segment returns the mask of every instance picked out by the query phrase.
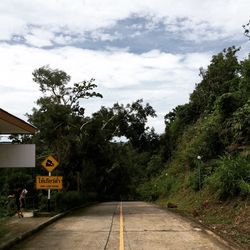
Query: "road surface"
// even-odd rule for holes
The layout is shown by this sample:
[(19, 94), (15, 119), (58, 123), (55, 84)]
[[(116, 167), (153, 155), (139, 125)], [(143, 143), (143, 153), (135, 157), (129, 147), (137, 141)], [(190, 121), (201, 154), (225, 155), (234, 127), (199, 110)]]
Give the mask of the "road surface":
[(91, 250), (143, 250), (164, 250), (168, 249), (175, 250), (199, 250), (212, 249), (216, 250), (223, 249), (231, 249), (228, 244), (212, 234), (208, 233), (196, 224), (181, 217), (151, 204), (142, 202), (110, 202), (106, 203), (102, 203), (86, 208), (78, 210), (63, 218), (44, 229), (13, 248), (13, 249), (36, 250), (40, 249), (47, 250), (78, 250), (82, 249)]

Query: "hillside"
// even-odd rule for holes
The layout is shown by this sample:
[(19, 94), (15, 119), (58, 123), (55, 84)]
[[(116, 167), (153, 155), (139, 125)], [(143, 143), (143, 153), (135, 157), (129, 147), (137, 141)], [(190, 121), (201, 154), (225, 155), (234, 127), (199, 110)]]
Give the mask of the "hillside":
[(201, 68), (200, 72), (202, 79), (190, 97), (189, 103), (177, 107), (165, 116), (166, 128), (164, 138), (164, 154), (168, 156), (163, 170), (160, 174), (139, 186), (137, 190), (141, 198), (156, 201), (164, 206), (173, 207), (177, 206), (179, 211), (185, 214), (191, 215), (214, 229), (238, 242), (250, 249), (250, 205), (249, 201), (250, 195), (250, 57), (240, 62), (236, 55), (238, 50), (233, 47), (213, 56), (210, 66), (205, 70)]

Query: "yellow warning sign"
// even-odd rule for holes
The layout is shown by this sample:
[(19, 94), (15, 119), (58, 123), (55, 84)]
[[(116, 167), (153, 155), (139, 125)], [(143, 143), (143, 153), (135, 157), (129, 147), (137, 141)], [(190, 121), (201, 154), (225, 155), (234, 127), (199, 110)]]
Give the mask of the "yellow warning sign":
[(63, 177), (61, 176), (36, 176), (36, 189), (62, 189), (63, 187)]
[(42, 162), (42, 166), (49, 172), (52, 172), (59, 164), (59, 163), (54, 157), (50, 155), (51, 156), (49, 156)]

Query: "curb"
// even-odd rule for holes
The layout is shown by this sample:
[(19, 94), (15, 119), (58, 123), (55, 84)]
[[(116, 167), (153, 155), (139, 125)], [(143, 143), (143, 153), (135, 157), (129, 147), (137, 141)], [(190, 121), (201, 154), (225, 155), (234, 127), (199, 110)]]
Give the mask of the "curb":
[(20, 235), (15, 238), (8, 241), (4, 243), (0, 244), (0, 250), (5, 250), (9, 249), (14, 246), (14, 245), (27, 238), (51, 224), (62, 217), (69, 213), (71, 211), (67, 211), (54, 216), (49, 219), (45, 222), (32, 229), (31, 230)]
[(52, 217), (46, 221), (34, 228), (29, 231), (22, 234), (6, 242), (0, 244), (0, 250), (7, 250), (9, 249), (18, 243), (38, 232), (59, 219), (69, 214), (75, 210), (82, 208), (84, 208), (95, 204), (97, 203), (90, 203), (77, 207), (73, 208), (64, 212), (58, 214)]

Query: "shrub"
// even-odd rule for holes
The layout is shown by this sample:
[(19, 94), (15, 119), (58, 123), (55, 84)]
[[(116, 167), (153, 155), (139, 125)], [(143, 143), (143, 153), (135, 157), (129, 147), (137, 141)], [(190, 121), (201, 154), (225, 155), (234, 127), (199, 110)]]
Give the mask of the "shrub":
[(175, 189), (178, 189), (178, 185), (179, 183), (177, 179), (173, 176), (170, 176), (170, 175), (166, 177), (166, 180), (164, 180), (163, 185), (163, 195), (165, 198), (171, 195), (171, 194), (173, 190), (176, 191)]
[(148, 176), (149, 177), (157, 175), (161, 169), (163, 169), (164, 166), (162, 160), (161, 156), (157, 155), (153, 155), (150, 160), (147, 164), (146, 170), (145, 170)]
[(218, 107), (219, 111), (221, 114), (223, 118), (225, 118), (232, 114), (233, 112), (237, 110), (237, 109), (241, 104), (241, 99), (238, 93), (236, 92), (232, 93), (226, 93), (220, 96), (218, 100)]
[(245, 196), (250, 194), (250, 164), (249, 159), (243, 158), (240, 156), (233, 157), (228, 155), (222, 157), (217, 161), (218, 166), (216, 170), (213, 175), (209, 179), (209, 185), (212, 190), (217, 192), (220, 199), (224, 199), (231, 198), (238, 195)]
[[(38, 205), (39, 211), (47, 211), (48, 209), (48, 201), (47, 192), (46, 195), (44, 193), (46, 192), (39, 192), (38, 195)], [(51, 195), (50, 204), (52, 205), (54, 203), (54, 199), (53, 195)]]
[(196, 160), (195, 163), (196, 163), (196, 167), (193, 172), (192, 171), (190, 175), (188, 178), (188, 187), (191, 187), (193, 191), (198, 191), (203, 188), (206, 183), (209, 179), (209, 178), (214, 172), (217, 167), (216, 160), (210, 160), (210, 161), (205, 163), (199, 160)]
[(0, 217), (4, 217), (14, 215), (16, 211), (15, 199), (10, 199), (5, 196), (0, 196)]
[(182, 181), (178, 180), (177, 179), (174, 175), (163, 172), (160, 176), (154, 178), (147, 182), (143, 183), (137, 187), (136, 191), (137, 193), (137, 197), (139, 200), (154, 201), (160, 198), (165, 198), (169, 197), (172, 193), (176, 193), (179, 189), (182, 184)]
[(239, 143), (248, 144), (250, 143), (250, 99), (244, 106), (239, 109), (234, 113), (232, 118), (229, 122), (228, 124), (231, 128), (231, 132), (234, 138), (234, 141)]
[(153, 181), (148, 181), (150, 182), (146, 182), (140, 185), (136, 188), (136, 195), (139, 200), (144, 200), (149, 201), (156, 200), (158, 197), (155, 192), (155, 187), (156, 187), (153, 183)]
[(56, 199), (57, 209), (62, 211), (82, 205), (86, 202), (86, 198), (83, 194), (76, 191), (69, 191), (67, 192), (60, 192), (56, 194)]
[(198, 171), (195, 171), (194, 173), (189, 176), (188, 181), (188, 186), (192, 188), (192, 190), (197, 191), (201, 190), (200, 189), (201, 184), (200, 182), (199, 175)]

